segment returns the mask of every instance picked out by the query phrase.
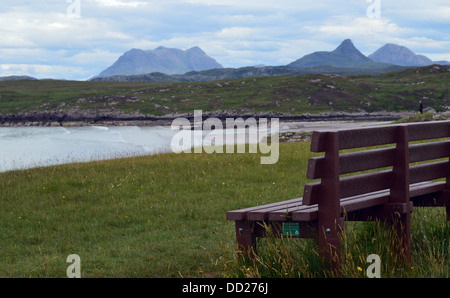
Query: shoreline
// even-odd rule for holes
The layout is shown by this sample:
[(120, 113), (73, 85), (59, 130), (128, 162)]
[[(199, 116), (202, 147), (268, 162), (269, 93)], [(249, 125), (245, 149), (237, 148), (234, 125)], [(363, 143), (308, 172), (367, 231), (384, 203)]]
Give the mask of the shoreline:
[[(193, 123), (194, 113), (173, 115), (157, 116), (150, 115), (98, 114), (93, 114), (89, 113), (84, 115), (69, 113), (40, 112), (36, 113), (16, 114), (0, 115), (0, 127), (63, 127), (86, 126), (171, 126), (172, 121), (178, 118), (185, 118)], [(281, 124), (296, 122), (341, 121), (394, 121), (406, 116), (410, 116), (414, 112), (394, 112), (358, 113), (332, 113), (311, 114), (307, 113), (299, 115), (289, 115), (273, 113), (243, 114), (217, 113), (203, 113), (203, 120), (210, 118), (217, 118), (224, 122), (227, 118), (231, 118), (235, 119), (240, 118), (246, 119), (251, 118), (259, 119), (264, 118), (278, 118)]]
[[(66, 164), (81, 163), (102, 160), (112, 160), (122, 158), (157, 154), (162, 153), (170, 153), (170, 141), (177, 132), (173, 132), (170, 126), (162, 126), (158, 127), (152, 126), (142, 127), (120, 126), (110, 126), (105, 129), (96, 129), (92, 126), (84, 126), (88, 129), (77, 129), (81, 127), (35, 127), (36, 128), (14, 126), (10, 128), (6, 127), (0, 127), (0, 134), (6, 132), (5, 150), (0, 161), (0, 173), (16, 170), (25, 170), (38, 167), (43, 167)], [(301, 121), (279, 122), (279, 143), (310, 141), (312, 131), (319, 130), (357, 128), (385, 124), (390, 122), (376, 121)], [(31, 136), (36, 142), (36, 146), (31, 147), (14, 141), (14, 135), (25, 140)], [(27, 130), (25, 134), (14, 132), (16, 131)], [(76, 142), (71, 145), (72, 137)], [(53, 129), (60, 133), (53, 134)], [(33, 131), (38, 131), (35, 136)], [(49, 134), (53, 137), (48, 138)]]

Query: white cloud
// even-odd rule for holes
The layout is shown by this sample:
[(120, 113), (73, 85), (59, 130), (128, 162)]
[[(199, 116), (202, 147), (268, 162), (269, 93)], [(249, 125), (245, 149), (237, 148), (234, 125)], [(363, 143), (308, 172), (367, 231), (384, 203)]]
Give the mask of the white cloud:
[(343, 39), (350, 38), (365, 55), (371, 53), (386, 43), (391, 42), (406, 46), (417, 53), (433, 55), (434, 60), (448, 59), (450, 44), (450, 34), (448, 30), (450, 7), (448, 0), (412, 1), (408, 0), (382, 1), (381, 19), (369, 19), (365, 11), (370, 4), (365, 0), (329, 0), (313, 1), (291, 0), (153, 0), (81, 0), (81, 18), (68, 18), (66, 11), (70, 4), (66, 0), (42, 1), (17, 0), (0, 3), (0, 64), (8, 66), (9, 71), (36, 73), (41, 70), (44, 78), (51, 73), (67, 78), (77, 79), (95, 75), (113, 63), (121, 54), (132, 48), (153, 49), (160, 45), (184, 49), (199, 46), (220, 63), (227, 67), (236, 67), (259, 64), (274, 65), (284, 65), (314, 51), (327, 51), (335, 49)]
[(0, 32), (2, 48), (13, 47), (42, 47), (47, 48), (51, 47), (66, 48), (89, 47), (95, 46), (97, 41), (104, 42), (106, 38), (117, 39), (119, 36), (121, 40), (127, 35), (119, 31), (116, 31), (104, 21), (90, 18), (74, 19), (69, 18), (63, 13), (38, 13), (26, 12), (24, 13), (14, 12), (0, 14)]
[(21, 75), (26, 75), (35, 77), (39, 79), (52, 78), (57, 78), (61, 79), (68, 78), (68, 76), (74, 76), (80, 78), (87, 78), (91, 75), (85, 71), (87, 70), (80, 67), (57, 65), (26, 64), (0, 64), (0, 76)]
[(332, 36), (341, 38), (370, 36), (371, 38), (376, 37), (381, 37), (379, 35), (388, 36), (406, 33), (408, 29), (402, 28), (389, 20), (384, 18), (374, 19), (363, 17), (352, 19), (339, 17), (329, 21), (324, 24), (316, 27), (308, 26), (303, 27), (313, 33), (317, 33), (322, 34), (326, 37), (330, 37)]
[(219, 38), (232, 39), (253, 39), (254, 35), (255, 35), (257, 30), (255, 28), (243, 27), (229, 27), (227, 28), (223, 28), (219, 33), (218, 31), (215, 35)]
[(136, 8), (136, 7), (148, 5), (147, 4), (146, 2), (136, 1), (128, 1), (110, 0), (89, 0), (95, 2), (102, 6), (113, 7), (132, 7)]
[[(292, 11), (299, 11), (316, 10), (320, 9), (325, 8), (336, 3), (336, 0), (307, 1), (291, 0), (280, 0), (276, 1), (270, 0), (244, 0), (246, 1), (238, 0), (185, 0), (179, 2), (183, 2), (195, 4), (200, 4), (210, 6), (217, 6), (230, 7), (235, 9), (244, 10), (250, 9), (255, 10), (267, 10), (271, 11), (275, 10)], [(354, 0), (349, 1), (352, 2), (356, 2)], [(346, 1), (347, 5), (350, 2)]]
[(439, 54), (423, 52), (421, 54), (426, 56), (432, 60), (433, 61), (446, 61), (450, 62), (450, 52), (449, 54), (445, 54), (439, 53)]
[(449, 14), (450, 16), (450, 5), (448, 0), (433, 0), (423, 1), (397, 0), (395, 1), (382, 1), (382, 16), (404, 20), (409, 20), (413, 26), (415, 22), (420, 22), (424, 21), (434, 23), (439, 22), (448, 24), (450, 21)]
[[(311, 26), (305, 26), (304, 29), (317, 37), (317, 39), (326, 40), (334, 40), (337, 42), (346, 38), (351, 38), (357, 48), (367, 55), (372, 53), (380, 47), (387, 43), (393, 43), (405, 46), (417, 53), (423, 53), (423, 51), (433, 49), (445, 53), (449, 47), (449, 42), (435, 37), (443, 37), (442, 32), (438, 35), (436, 30), (432, 29), (422, 28), (416, 29), (411, 27), (401, 26), (387, 18), (373, 19), (366, 17), (356, 18), (352, 20), (347, 17), (337, 17), (326, 21), (324, 24), (315, 27)], [(334, 47), (338, 45), (335, 43)]]

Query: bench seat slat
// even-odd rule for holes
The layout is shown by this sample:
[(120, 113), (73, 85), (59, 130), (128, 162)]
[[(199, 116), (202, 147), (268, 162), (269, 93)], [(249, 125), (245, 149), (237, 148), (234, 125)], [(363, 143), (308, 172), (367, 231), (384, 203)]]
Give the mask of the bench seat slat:
[(388, 202), (390, 194), (390, 190), (386, 189), (387, 190), (378, 191), (371, 193), (356, 196), (342, 200), (341, 201), (341, 208), (347, 212), (352, 212), (356, 210), (362, 209), (384, 204)]
[[(273, 211), (269, 213), (269, 220), (274, 221), (287, 221), (291, 219), (295, 221), (311, 221), (317, 219), (317, 213), (318, 209), (317, 205), (308, 206), (304, 205), (300, 205), (302, 206), (297, 206), (293, 208)], [(296, 214), (296, 218), (294, 220), (293, 215)]]
[(256, 221), (257, 220), (265, 220), (269, 219), (269, 213), (279, 211), (286, 213), (287, 210), (295, 209), (295, 208), (303, 206), (302, 203), (302, 198), (300, 198), (290, 203), (284, 202), (284, 204), (283, 205), (279, 205), (266, 208), (259, 208), (258, 210), (254, 210), (247, 213), (247, 219), (250, 220)]
[[(341, 199), (341, 208), (342, 208), (349, 212), (360, 209), (372, 207), (377, 205), (381, 205), (387, 203), (389, 199), (389, 190), (385, 190), (381, 191), (377, 191), (372, 193)], [(309, 221), (316, 220), (318, 215), (318, 204), (308, 206), (299, 206), (283, 210), (277, 210), (269, 212), (269, 220), (274, 221), (286, 221), (290, 219), (293, 221)]]
[(266, 208), (270, 207), (281, 206), (287, 203), (297, 202), (300, 199), (295, 199), (289, 200), (287, 201), (277, 202), (269, 204), (246, 208), (227, 212), (226, 217), (229, 220), (242, 220), (246, 219), (246, 214), (251, 211), (255, 211), (259, 209)]
[[(318, 217), (318, 205), (302, 205), (302, 198), (299, 198), (291, 200), (232, 211), (227, 212), (227, 219), (232, 220), (264, 221), (266, 220), (283, 222), (291, 220), (296, 222), (309, 221), (315, 221)], [(390, 190), (386, 189), (373, 192), (341, 199), (340, 204), (343, 212), (352, 212), (363, 209), (385, 204), (389, 201)], [(445, 181), (440, 181), (436, 182), (422, 182), (410, 185), (410, 197), (413, 198), (442, 191), (445, 187)]]

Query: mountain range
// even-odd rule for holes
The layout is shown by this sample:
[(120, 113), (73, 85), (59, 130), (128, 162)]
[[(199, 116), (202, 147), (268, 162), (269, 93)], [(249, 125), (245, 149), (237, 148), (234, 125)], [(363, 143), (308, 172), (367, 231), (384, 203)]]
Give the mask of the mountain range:
[(12, 76), (8, 76), (0, 77), (0, 81), (15, 81), (32, 80), (37, 80), (36, 78), (28, 76), (24, 76), (10, 75)]
[(118, 58), (118, 60), (112, 65), (100, 73), (98, 77), (105, 77), (117, 75), (130, 75), (143, 74), (155, 72), (159, 72), (167, 74), (182, 74), (191, 71), (200, 71), (208, 69), (222, 68), (222, 65), (212, 58), (207, 55), (203, 50), (196, 46), (186, 50), (168, 48), (161, 46), (153, 50), (131, 49)]
[(316, 51), (284, 66), (259, 66), (235, 68), (224, 68), (217, 61), (210, 57), (197, 46), (185, 51), (160, 47), (154, 50), (145, 51), (137, 49), (133, 49), (125, 53), (111, 66), (91, 80), (114, 81), (203, 81), (223, 79), (243, 78), (257, 76), (286, 75), (293, 75), (311, 73), (334, 73), (342, 75), (349, 74), (361, 74), (376, 75), (415, 66), (423, 66), (435, 64), (450, 64), (446, 61), (433, 61), (425, 56), (416, 54), (406, 47), (393, 44), (387, 44), (368, 56), (366, 56), (358, 50), (350, 39), (345, 39), (334, 51)]
[(319, 51), (305, 56), (287, 65), (290, 66), (300, 68), (319, 66), (325, 66), (344, 67), (370, 69), (385, 68), (393, 65), (410, 67), (425, 66), (436, 64), (450, 65), (448, 61), (434, 61), (423, 55), (417, 55), (409, 49), (405, 47), (390, 43), (386, 44), (376, 51), (368, 56), (363, 55), (354, 45), (350, 39), (346, 39), (333, 51), (329, 52)]
[(328, 52), (324, 51), (320, 51), (309, 54), (287, 65), (291, 67), (302, 68), (321, 66), (345, 67), (352, 68), (385, 68), (392, 65), (387, 63), (375, 62), (364, 55), (356, 48), (350, 39), (345, 39), (334, 51)]
[[(261, 65), (236, 68), (225, 68), (213, 58), (209, 56), (199, 47), (195, 46), (187, 50), (174, 49), (161, 46), (153, 50), (131, 49), (118, 58), (112, 65), (90, 80), (99, 81), (205, 81), (265, 76), (312, 74), (320, 74), (359, 75), (357, 74), (374, 75), (395, 71), (403, 70), (409, 67), (424, 66), (435, 64), (450, 65), (449, 61), (433, 61), (425, 56), (416, 54), (405, 47), (389, 43), (383, 46), (370, 55), (366, 56), (358, 50), (350, 39), (345, 39), (334, 51), (320, 51), (314, 52), (283, 66), (267, 66)], [(29, 80), (34, 78), (22, 76), (11, 76), (9, 77), (0, 77), (0, 81), (5, 80)]]

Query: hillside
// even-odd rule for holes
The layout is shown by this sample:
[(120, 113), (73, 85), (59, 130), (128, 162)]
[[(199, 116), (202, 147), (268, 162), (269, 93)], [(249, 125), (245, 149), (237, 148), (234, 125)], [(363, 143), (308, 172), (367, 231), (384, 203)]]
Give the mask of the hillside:
[(389, 72), (407, 69), (407, 67), (392, 65), (385, 68), (356, 68), (346, 67), (324, 66), (316, 66), (304, 68), (291, 67), (287, 66), (275, 66), (253, 67), (229, 68), (213, 69), (201, 71), (193, 71), (183, 74), (178, 74), (168, 75), (163, 73), (157, 72), (139, 75), (118, 75), (107, 77), (97, 77), (90, 80), (93, 81), (150, 82), (204, 82), (229, 79), (228, 80), (268, 76), (283, 76), (309, 74), (327, 74), (350, 75), (357, 75), (361, 74), (368, 75), (377, 75)]
[(28, 76), (24, 76), (10, 75), (12, 76), (8, 76), (0, 77), (0, 81), (14, 81), (31, 80), (37, 80), (36, 78)]
[(179, 115), (192, 114), (196, 108), (213, 115), (263, 115), (296, 116), (323, 113), (368, 113), (416, 111), (420, 100), (424, 101), (425, 109), (432, 108), (439, 112), (446, 111), (450, 105), (449, 82), (450, 66), (434, 65), (420, 68), (415, 68), (374, 76), (359, 75), (351, 76), (344, 76), (333, 74), (314, 74), (262, 77), (204, 82), (91, 82), (57, 81), (20, 81), (0, 82), (0, 122), (4, 125), (27, 122), (47, 123), (51, 122), (86, 121), (93, 123), (104, 120), (154, 120), (156, 116), (171, 119)]

